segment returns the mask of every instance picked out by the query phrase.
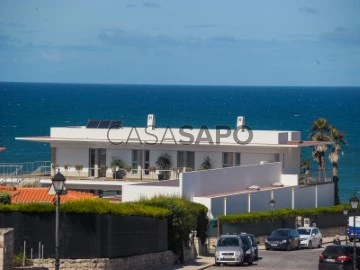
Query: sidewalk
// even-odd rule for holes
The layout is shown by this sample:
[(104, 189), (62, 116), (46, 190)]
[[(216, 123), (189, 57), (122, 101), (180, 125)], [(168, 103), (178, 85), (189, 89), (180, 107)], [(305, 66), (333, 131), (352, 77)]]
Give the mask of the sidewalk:
[[(199, 256), (194, 260), (189, 261), (183, 264), (170, 266), (172, 267), (161, 269), (164, 270), (174, 270), (178, 269), (189, 270), (200, 270), (208, 268), (214, 265), (214, 256), (212, 255), (210, 256)], [(334, 237), (323, 237), (323, 244), (325, 245), (332, 244)], [(345, 237), (344, 235), (340, 235), (340, 237), (342, 244), (345, 244)], [(265, 246), (263, 245), (259, 245), (259, 250), (265, 250)], [(352, 244), (352, 243), (348, 241), (348, 245)]]

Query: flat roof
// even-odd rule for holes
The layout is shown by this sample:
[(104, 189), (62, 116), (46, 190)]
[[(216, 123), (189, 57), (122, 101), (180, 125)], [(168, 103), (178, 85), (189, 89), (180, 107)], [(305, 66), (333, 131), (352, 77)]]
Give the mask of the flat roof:
[(274, 190), (276, 189), (285, 188), (289, 186), (269, 186), (267, 187), (261, 187), (259, 190), (255, 189), (246, 189), (229, 192), (217, 193), (201, 196), (195, 196), (198, 197), (212, 198), (228, 196), (232, 195), (243, 194), (254, 193), (262, 191)]

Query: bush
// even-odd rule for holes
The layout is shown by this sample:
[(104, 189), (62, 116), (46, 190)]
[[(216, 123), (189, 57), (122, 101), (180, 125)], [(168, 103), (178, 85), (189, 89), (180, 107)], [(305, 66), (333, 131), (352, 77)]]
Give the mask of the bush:
[[(110, 214), (126, 216), (146, 216), (158, 218), (163, 218), (167, 217), (170, 213), (167, 209), (156, 207), (146, 206), (136, 203), (120, 203), (122, 204), (110, 203), (109, 201), (100, 199), (85, 199), (81, 200), (65, 202), (60, 204), (61, 212), (71, 213), (86, 214)], [(18, 203), (20, 204), (4, 205), (0, 205), (0, 212), (36, 212), (38, 213), (55, 212), (55, 205), (51, 203)]]
[(268, 220), (272, 218), (275, 219), (285, 219), (290, 217), (303, 216), (317, 216), (326, 214), (337, 213), (342, 213), (344, 205), (335, 205), (337, 206), (315, 208), (307, 209), (280, 209), (272, 211), (258, 212), (244, 213), (222, 216), (218, 217), (221, 223), (229, 223), (233, 224), (238, 223), (245, 223), (258, 222)]
[[(24, 253), (22, 252), (18, 253), (20, 254), (14, 255), (13, 260), (13, 266), (16, 267), (22, 267), (23, 265), (23, 261)], [(33, 263), (29, 258), (25, 257), (25, 266), (32, 266), (33, 264)]]
[(5, 191), (0, 191), (0, 204), (11, 204), (11, 194), (9, 192)]
[(191, 231), (196, 230), (197, 234), (203, 244), (205, 242), (208, 222), (207, 215), (207, 208), (203, 205), (191, 202), (186, 198), (157, 196), (149, 200), (142, 200), (138, 202), (144, 205), (148, 205), (166, 208), (171, 212), (168, 221), (169, 229), (168, 233), (169, 243), (169, 248), (181, 256), (183, 244), (189, 240), (189, 235)]

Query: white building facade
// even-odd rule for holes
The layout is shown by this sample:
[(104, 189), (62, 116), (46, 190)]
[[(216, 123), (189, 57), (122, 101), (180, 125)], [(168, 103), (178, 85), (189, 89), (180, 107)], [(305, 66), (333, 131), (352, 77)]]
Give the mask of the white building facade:
[[(122, 127), (120, 121), (89, 121), (88, 126), (62, 127), (53, 127), (50, 131), (50, 136), (24, 137), (16, 139), (51, 143), (51, 162), (71, 177), (95, 179), (101, 177), (112, 178), (114, 170), (127, 170), (126, 179), (153, 180), (149, 183), (123, 186), (122, 195), (124, 201), (130, 201), (161, 194), (184, 196), (201, 203), (212, 209), (213, 215), (256, 210), (257, 211), (268, 206), (261, 201), (277, 197), (278, 205), (290, 208), (326, 206), (333, 204), (333, 184), (304, 187), (299, 187), (300, 157), (302, 147), (317, 146), (318, 142), (302, 141), (300, 131), (280, 131), (252, 130), (245, 123), (245, 118), (241, 116), (237, 117), (234, 127), (218, 127), (212, 130), (206, 127), (194, 128), (189, 126), (157, 128), (155, 115), (148, 115), (146, 127)], [(158, 166), (157, 162), (160, 156), (166, 154), (171, 158), (171, 166), (165, 169)], [(112, 168), (112, 160), (121, 160), (125, 168)], [(158, 175), (168, 173), (170, 181), (157, 181)], [(200, 171), (206, 159), (214, 169)], [(298, 198), (304, 198), (304, 193), (307, 199), (300, 203)], [(255, 185), (259, 190), (248, 190)]]

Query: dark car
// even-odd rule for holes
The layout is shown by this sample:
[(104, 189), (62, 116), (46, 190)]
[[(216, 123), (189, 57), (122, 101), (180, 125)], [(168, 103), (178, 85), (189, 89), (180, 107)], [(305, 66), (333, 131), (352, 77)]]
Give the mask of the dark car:
[(267, 238), (265, 242), (265, 248), (266, 250), (275, 249), (285, 249), (283, 250), (299, 249), (300, 247), (300, 238), (299, 234), (296, 229), (284, 228), (280, 229), (278, 229), (272, 232), (272, 234), (268, 237)]
[(253, 250), (254, 252), (254, 259), (255, 261), (259, 259), (258, 254), (258, 242), (253, 234), (246, 233), (242, 233), (240, 234), (247, 235), (251, 238)]
[(240, 237), (243, 244), (244, 256), (244, 261), (249, 265), (253, 264), (253, 262), (255, 259), (254, 251), (252, 245), (252, 241), (249, 235), (245, 234), (240, 234)]
[[(319, 270), (338, 269), (340, 270), (345, 269), (353, 269), (353, 256), (354, 248), (353, 246), (339, 245), (328, 245), (325, 249), (321, 254), (319, 258), (319, 263), (318, 268)], [(356, 250), (357, 269), (360, 269), (360, 247), (357, 247)]]

